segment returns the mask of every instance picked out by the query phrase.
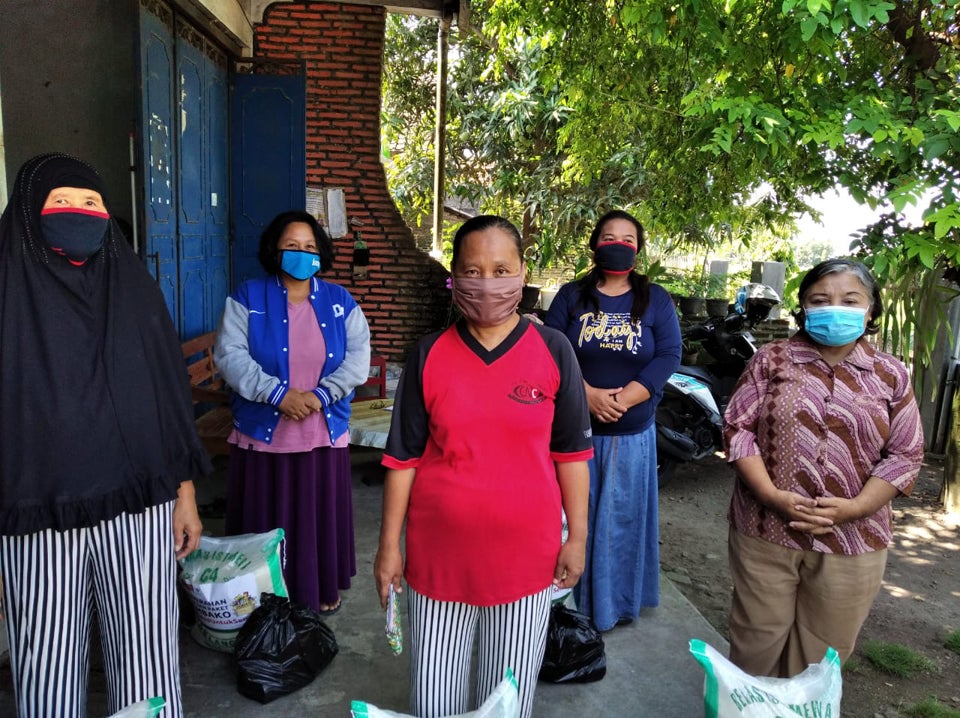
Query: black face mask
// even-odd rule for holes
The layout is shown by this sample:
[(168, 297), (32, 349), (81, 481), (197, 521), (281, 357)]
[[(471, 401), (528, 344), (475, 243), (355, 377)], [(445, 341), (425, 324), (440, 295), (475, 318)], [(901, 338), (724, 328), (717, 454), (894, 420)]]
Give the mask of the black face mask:
[(594, 252), (594, 259), (596, 266), (606, 273), (615, 274), (626, 274), (634, 268), (637, 256), (637, 249), (633, 245), (623, 242), (609, 242), (597, 246)]
[(74, 263), (83, 263), (96, 253), (102, 247), (109, 220), (109, 214), (90, 210), (62, 209), (53, 208), (41, 211), (40, 224), (44, 239), (53, 251), (66, 257)]

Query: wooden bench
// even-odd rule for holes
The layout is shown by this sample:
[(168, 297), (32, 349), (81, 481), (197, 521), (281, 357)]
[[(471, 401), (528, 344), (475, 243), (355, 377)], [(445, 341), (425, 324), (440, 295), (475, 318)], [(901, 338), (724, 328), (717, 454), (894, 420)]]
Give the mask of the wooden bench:
[(211, 456), (229, 455), (230, 449), (227, 439), (233, 428), (233, 420), (229, 405), (229, 394), (224, 381), (214, 362), (213, 351), (215, 332), (209, 332), (188, 341), (182, 344), (182, 354), (187, 363), (193, 401), (196, 414), (195, 425), (205, 448)]

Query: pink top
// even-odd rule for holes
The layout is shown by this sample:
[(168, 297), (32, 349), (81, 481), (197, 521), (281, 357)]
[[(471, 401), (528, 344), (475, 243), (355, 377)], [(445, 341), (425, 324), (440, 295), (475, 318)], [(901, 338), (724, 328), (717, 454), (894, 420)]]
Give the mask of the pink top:
[[(760, 454), (775, 486), (809, 496), (856, 497), (869, 477), (877, 477), (895, 486), (901, 493), (910, 494), (923, 460), (923, 438), (920, 417), (906, 367), (892, 356), (874, 348), (867, 340), (861, 339), (846, 359), (831, 368), (810, 341), (800, 335), (763, 346), (749, 364), (726, 408), (724, 435), (728, 461)], [(889, 503), (869, 517), (836, 526), (833, 534), (815, 537), (790, 528), (780, 514), (761, 506), (743, 481), (737, 481), (731, 502), (730, 522), (741, 533), (795, 549), (854, 555), (886, 548), (892, 536), (892, 511)]]
[[(288, 303), (290, 386), (305, 391), (316, 387), (326, 359), (326, 344), (315, 314), (309, 300), (296, 303)], [(314, 411), (305, 419), (299, 421), (282, 418), (273, 434), (272, 442), (268, 443), (257, 440), (234, 429), (227, 441), (236, 444), (242, 448), (271, 453), (289, 453), (306, 452), (318, 447), (331, 446), (328, 429), (323, 413)], [(349, 432), (345, 432), (331, 445), (339, 448), (349, 445)]]

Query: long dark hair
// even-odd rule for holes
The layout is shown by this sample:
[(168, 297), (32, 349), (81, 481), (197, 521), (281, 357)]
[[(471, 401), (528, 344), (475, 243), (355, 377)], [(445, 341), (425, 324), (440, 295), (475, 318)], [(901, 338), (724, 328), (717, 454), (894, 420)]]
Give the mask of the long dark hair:
[(326, 271), (332, 266), (334, 255), (333, 244), (327, 234), (312, 215), (302, 210), (290, 210), (277, 215), (261, 234), (258, 256), (261, 265), (268, 274), (274, 275), (279, 274), (281, 270), (279, 256), (278, 241), (289, 224), (300, 222), (309, 225), (314, 235), (321, 262), (320, 272)]
[[(632, 323), (638, 322), (648, 307), (650, 296), (650, 283), (648, 277), (631, 269), (628, 278), (633, 295), (633, 300), (630, 313)], [(596, 250), (599, 238), (606, 223), (613, 220), (621, 219), (631, 222), (637, 230), (637, 244), (638, 252), (645, 247), (645, 238), (642, 224), (633, 216), (622, 210), (612, 210), (603, 215), (596, 224), (590, 236), (589, 243), (590, 250)], [(603, 272), (594, 264), (590, 271), (577, 282), (579, 289), (581, 303), (595, 312), (599, 312), (599, 301), (596, 291), (599, 283), (603, 278)]]
[(845, 258), (835, 258), (826, 260), (818, 264), (808, 271), (801, 282), (798, 292), (798, 301), (801, 307), (793, 316), (799, 328), (798, 332), (806, 335), (805, 328), (805, 313), (803, 309), (803, 301), (806, 294), (812, 286), (826, 275), (837, 273), (849, 273), (855, 275), (871, 297), (871, 305), (868, 311), (869, 318), (866, 324), (864, 334), (869, 335), (876, 334), (880, 329), (880, 318), (883, 312), (883, 308), (879, 286), (868, 268), (860, 262)]

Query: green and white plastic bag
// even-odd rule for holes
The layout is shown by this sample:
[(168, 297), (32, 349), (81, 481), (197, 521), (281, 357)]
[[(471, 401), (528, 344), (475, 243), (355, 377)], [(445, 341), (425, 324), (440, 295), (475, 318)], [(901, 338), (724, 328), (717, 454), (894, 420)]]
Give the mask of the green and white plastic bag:
[[(520, 718), (520, 708), (517, 682), (511, 669), (507, 669), (505, 677), (481, 706), (474, 711), (453, 716), (448, 718)], [(374, 705), (363, 701), (351, 701), (351, 718), (415, 718), (409, 714), (395, 712), (378, 708)]]
[(704, 718), (794, 718), (798, 716), (816, 716), (820, 718), (839, 718), (842, 687), (841, 667), (838, 653), (830, 647), (820, 663), (810, 665), (806, 670), (790, 679), (751, 676), (740, 669), (705, 642), (695, 639), (690, 641), (690, 652), (705, 670), (704, 701)]
[(388, 591), (388, 599), (385, 620), (385, 634), (390, 648), (395, 655), (401, 655), (403, 648), (403, 636), (400, 613), (399, 598), (391, 582)]
[(192, 637), (200, 644), (208, 648), (232, 653), (237, 633), (260, 603), (261, 593), (271, 593), (283, 597), (288, 596), (282, 572), (282, 548), (285, 532), (278, 528), (265, 533), (220, 537), (201, 536), (199, 548), (180, 562), (182, 569), (180, 580), (190, 597), (198, 618), (191, 630)]
[(153, 718), (159, 714), (166, 704), (164, 697), (154, 697), (128, 706), (116, 713), (111, 715), (109, 718)]

